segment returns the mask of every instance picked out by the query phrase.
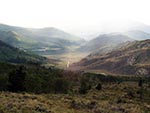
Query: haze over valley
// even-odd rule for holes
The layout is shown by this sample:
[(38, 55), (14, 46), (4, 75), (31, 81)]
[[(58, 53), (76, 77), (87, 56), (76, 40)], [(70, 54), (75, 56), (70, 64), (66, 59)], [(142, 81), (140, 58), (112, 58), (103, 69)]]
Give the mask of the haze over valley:
[(150, 9), (149, 4), (150, 4), (149, 0), (64, 0), (0, 0), (0, 103), (0, 113), (149, 113), (150, 111), (150, 17), (149, 13)]

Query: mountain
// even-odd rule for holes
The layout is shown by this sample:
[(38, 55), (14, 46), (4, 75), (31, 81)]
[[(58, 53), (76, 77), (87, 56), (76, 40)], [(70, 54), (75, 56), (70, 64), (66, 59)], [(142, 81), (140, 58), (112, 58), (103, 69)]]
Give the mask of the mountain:
[[(76, 46), (81, 44), (84, 40), (76, 36), (70, 34), (58, 29), (54, 28), (47, 28), (39, 29), (25, 28), (13, 26), (6, 25), (4, 24), (0, 24), (0, 40), (1, 40), (16, 47), (21, 48), (25, 50), (34, 52), (40, 54), (48, 54), (55, 53), (68, 52), (71, 47), (72, 46)], [(9, 35), (8, 33), (9, 31)]]
[(46, 58), (36, 55), (35, 55), (28, 53), (25, 52), (21, 50), (11, 46), (1, 41), (0, 42), (0, 61), (3, 62), (18, 63), (41, 63), (47, 60), (46, 59)]
[(108, 53), (99, 55), (91, 55), (81, 60), (80, 62), (74, 64), (69, 68), (72, 69), (90, 71), (90, 70), (93, 71), (107, 72), (112, 74), (125, 75), (133, 75), (142, 76), (146, 76), (150, 75), (150, 39), (142, 41), (136, 41), (124, 44), (123, 46), (118, 49)]
[[(120, 21), (107, 21), (102, 24), (104, 25), (98, 25), (94, 27), (91, 27), (87, 28), (87, 30), (81, 34), (80, 32), (79, 36), (86, 38), (84, 39), (92, 39), (96, 38), (93, 36), (97, 36), (97, 34), (106, 34), (114, 32), (118, 32), (122, 34), (125, 34), (126, 36), (126, 32), (131, 31), (141, 31), (146, 33), (150, 33), (150, 25), (145, 24), (140, 22), (134, 21), (124, 21), (118, 20)], [(134, 38), (136, 38), (135, 36)], [(87, 31), (89, 32), (86, 32)]]
[(128, 36), (117, 33), (112, 33), (108, 34), (104, 34), (100, 35), (97, 37), (91, 40), (84, 45), (77, 49), (77, 51), (82, 52), (92, 53), (95, 52), (99, 51), (97, 52), (102, 53), (108, 52), (112, 50), (116, 47), (122, 43), (126, 42), (127, 41), (132, 41), (134, 40), (128, 37)]
[(126, 32), (124, 34), (136, 40), (143, 40), (150, 39), (150, 33), (145, 32), (143, 31), (137, 30), (134, 30)]

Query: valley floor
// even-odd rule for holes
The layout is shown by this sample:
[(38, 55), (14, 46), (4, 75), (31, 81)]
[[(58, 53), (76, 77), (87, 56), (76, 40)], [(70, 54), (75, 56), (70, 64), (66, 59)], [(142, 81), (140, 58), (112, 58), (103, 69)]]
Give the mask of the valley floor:
[[(49, 61), (53, 61), (51, 59), (55, 60), (55, 62), (54, 66), (56, 66), (63, 69), (66, 69), (69, 62), (69, 66), (70, 65), (73, 63), (80, 61), (80, 60), (88, 55), (88, 53), (80, 53), (74, 52), (70, 52), (66, 54), (56, 55), (58, 54), (54, 55), (43, 55), (49, 59), (51, 60)], [(54, 63), (51, 62), (47, 65), (50, 65)]]
[(135, 82), (122, 82), (124, 83), (116, 84), (118, 83), (104, 84), (102, 86), (102, 90), (95, 90), (94, 88), (84, 95), (78, 94), (38, 94), (20, 93), (0, 92), (0, 113), (150, 113), (150, 89), (148, 85), (149, 84), (144, 84), (143, 88), (138, 87), (137, 83)]

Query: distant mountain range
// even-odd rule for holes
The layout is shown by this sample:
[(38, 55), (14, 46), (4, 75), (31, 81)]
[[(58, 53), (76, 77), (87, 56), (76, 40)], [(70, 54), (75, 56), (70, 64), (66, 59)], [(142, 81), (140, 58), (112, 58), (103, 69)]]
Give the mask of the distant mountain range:
[[(115, 26), (110, 26), (108, 27), (112, 30), (111, 32), (107, 31), (105, 34), (105, 32), (101, 33), (97, 33), (94, 35), (93, 33), (93, 36), (97, 36), (96, 37), (92, 37), (90, 34), (91, 37), (91, 40), (88, 41), (77, 49), (76, 51), (81, 52), (83, 52), (91, 54), (100, 54), (98, 55), (109, 52), (117, 48), (121, 45), (126, 42), (126, 43), (131, 42), (135, 40), (143, 40), (150, 39), (150, 26), (146, 25), (142, 23), (137, 22), (133, 22), (127, 25), (121, 26), (120, 29), (115, 29)], [(113, 28), (113, 27), (114, 27), (114, 31)]]
[[(105, 25), (100, 26), (96, 25), (98, 26), (95, 26), (95, 28), (86, 28), (88, 29), (86, 30), (90, 32), (85, 32), (85, 34), (83, 31), (81, 37), (84, 37), (86, 39), (90, 39), (90, 40), (95, 38), (96, 37), (101, 34), (108, 34), (116, 32), (121, 34), (123, 35), (130, 34), (129, 37), (132, 36), (131, 38), (138, 39), (138, 40), (141, 39), (139, 40), (144, 39), (142, 40), (146, 39), (150, 39), (150, 37), (144, 37), (140, 34), (140, 36), (136, 37), (133, 37), (133, 33), (131, 36), (130, 32), (131, 33), (133, 32), (134, 34), (137, 33), (139, 34), (138, 32), (144, 32), (144, 35), (146, 32), (146, 34), (148, 33), (149, 35), (150, 31), (150, 25), (146, 25), (146, 24), (139, 22), (131, 21), (125, 22), (127, 21), (123, 22), (125, 21), (120, 22), (122, 21), (118, 22), (119, 21), (115, 22), (112, 22), (108, 23), (110, 22), (102, 23)], [(92, 30), (93, 29), (95, 30)]]
[(150, 40), (145, 40), (141, 41), (136, 41), (128, 43), (123, 44), (119, 49), (114, 50), (111, 52), (105, 54), (91, 55), (83, 59), (79, 62), (74, 64), (69, 68), (71, 69), (81, 70), (90, 71), (88, 70), (94, 71), (107, 72), (112, 74), (123, 75), (131, 75), (144, 76), (148, 76), (150, 73)]
[(37, 29), (25, 28), (13, 26), (6, 25), (4, 24), (0, 24), (0, 40), (1, 40), (13, 46), (24, 49), (25, 50), (34, 52), (40, 54), (51, 54), (61, 53), (69, 51), (70, 47), (72, 46), (79, 45), (84, 42), (84, 40), (78, 37), (65, 32), (55, 28), (49, 28)]

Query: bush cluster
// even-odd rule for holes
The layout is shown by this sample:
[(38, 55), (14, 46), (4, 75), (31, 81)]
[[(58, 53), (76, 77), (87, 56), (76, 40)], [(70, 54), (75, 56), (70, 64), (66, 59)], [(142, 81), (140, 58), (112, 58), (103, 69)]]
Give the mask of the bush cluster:
[(64, 77), (60, 76), (61, 72), (61, 70), (57, 69), (50, 70), (43, 67), (29, 67), (21, 66), (13, 70), (4, 76), (0, 76), (0, 88), (1, 92), (2, 90), (14, 92), (23, 92), (40, 93), (66, 93), (69, 91), (70, 87), (70, 81), (66, 80)]

